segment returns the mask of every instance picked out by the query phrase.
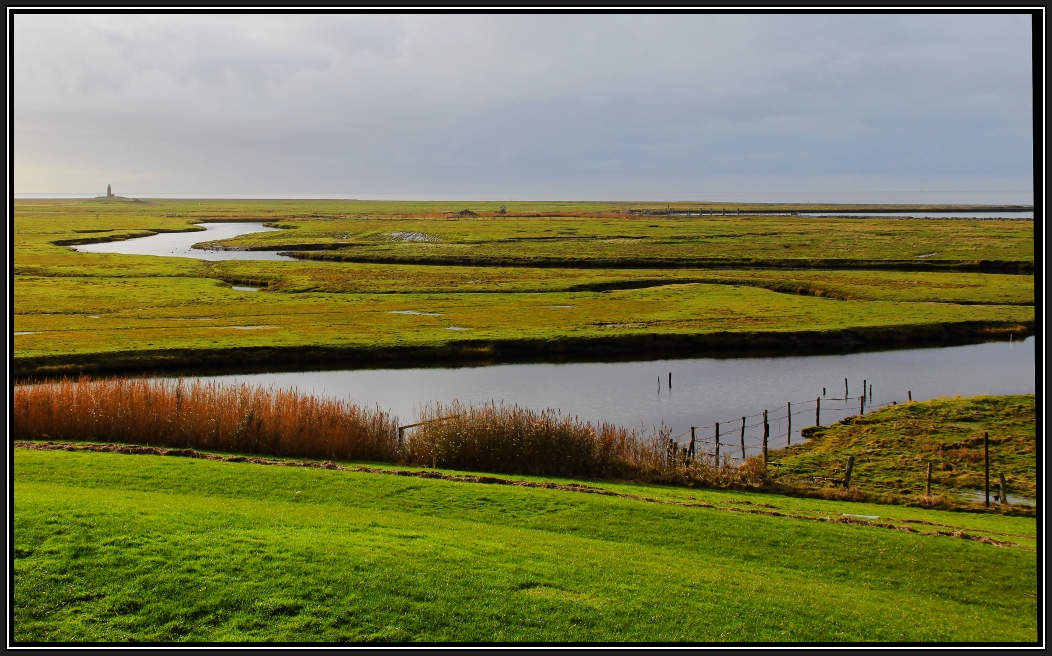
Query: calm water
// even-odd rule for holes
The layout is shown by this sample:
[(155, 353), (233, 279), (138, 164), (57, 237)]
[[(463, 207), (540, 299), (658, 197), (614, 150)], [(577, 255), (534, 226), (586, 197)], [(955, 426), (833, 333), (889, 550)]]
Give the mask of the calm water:
[(1034, 211), (1010, 212), (921, 212), (904, 211), (900, 213), (879, 213), (830, 212), (824, 213), (812, 212), (800, 213), (801, 217), (825, 217), (836, 216), (859, 217), (890, 217), (907, 216), (917, 218), (955, 218), (959, 217), (974, 218), (998, 218), (1021, 219), (1034, 219)]
[[(859, 412), (863, 380), (872, 386), (872, 401), (867, 397), (867, 409), (894, 401), (904, 402), (910, 390), (915, 400), (957, 395), (1035, 393), (1035, 340), (1031, 337), (1022, 342), (1002, 342), (953, 347), (821, 356), (761, 358), (665, 360), (644, 362), (500, 365), (479, 367), (332, 371), (219, 376), (209, 380), (258, 384), (341, 398), (395, 412), (403, 424), (413, 422), (418, 408), (429, 401), (483, 403), (500, 400), (535, 409), (554, 408), (582, 419), (650, 429), (663, 423), (682, 441), (689, 439), (690, 426), (699, 426), (698, 438), (713, 439), (715, 422), (721, 422), (721, 442), (732, 444), (731, 455), (740, 455), (741, 417), (747, 416), (746, 442), (752, 452), (763, 435), (757, 414), (769, 410), (772, 448), (785, 445), (789, 435), (785, 404), (793, 403), (792, 441), (799, 441), (799, 428), (815, 424), (815, 400), (826, 392), (820, 419), (824, 425)], [(848, 401), (844, 402), (844, 379), (848, 378)], [(668, 373), (672, 373), (672, 389), (668, 387)]]
[(264, 227), (260, 222), (198, 223), (205, 230), (181, 233), (161, 233), (151, 236), (118, 241), (78, 246), (74, 247), (77, 251), (99, 253), (114, 253), (134, 255), (150, 255), (174, 257), (185, 257), (208, 260), (294, 260), (271, 251), (240, 251), (192, 249), (193, 244), (228, 239), (251, 233), (277, 231), (277, 228)]

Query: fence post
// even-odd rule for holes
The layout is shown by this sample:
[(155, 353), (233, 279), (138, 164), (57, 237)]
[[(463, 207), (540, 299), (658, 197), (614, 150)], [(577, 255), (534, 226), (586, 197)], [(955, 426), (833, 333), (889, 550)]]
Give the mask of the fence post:
[(816, 399), (816, 426), (820, 426), (820, 406), (821, 396)]
[(671, 390), (672, 384), (672, 374), (673, 373), (669, 372), (668, 377), (668, 389)]
[(865, 395), (860, 396), (860, 414), (864, 416), (865, 410)]
[(763, 425), (764, 433), (763, 431), (762, 454), (764, 470), (766, 471), (768, 462), (768, 440), (770, 433), (770, 429), (768, 421), (768, 415), (767, 410), (764, 410), (763, 415)]
[(746, 458), (745, 445), (746, 417), (742, 416), (741, 439), (741, 447), (742, 461), (744, 462)]
[(1005, 476), (1004, 476), (1003, 472), (999, 474), (1000, 482), (1000, 503), (1003, 505), (1007, 505), (1007, 489)]
[(715, 422), (715, 466), (719, 469), (720, 443), (720, 437), (719, 422)]
[(787, 446), (791, 445), (791, 431), (792, 433), (791, 419), (792, 415), (791, 410), (791, 402), (787, 402), (787, 418), (788, 422), (787, 433)]
[(867, 387), (867, 382), (869, 382), (865, 379), (864, 378), (863, 385), (863, 397), (867, 396), (866, 395)]
[(988, 508), (990, 504), (989, 499), (989, 436), (988, 432), (984, 432), (984, 455), (985, 477), (985, 506)]
[(690, 453), (690, 459), (692, 460), (694, 456), (695, 452), (695, 427), (691, 425), (691, 430)]
[(845, 468), (844, 487), (845, 489), (849, 488), (850, 484), (850, 480), (853, 467), (854, 460), (854, 456), (848, 456)]
[(401, 449), (403, 445), (404, 427), (397, 427), (398, 439), (398, 448)]
[(872, 384), (870, 384), (869, 387), (869, 400), (872, 405), (873, 394), (872, 391)]
[(848, 385), (848, 380), (846, 377), (844, 381), (845, 383), (845, 399), (846, 401), (849, 396)]
[(911, 403), (912, 401), (912, 392), (908, 390), (908, 399)]
[(931, 498), (931, 485), (932, 471), (933, 467), (930, 461), (927, 465), (926, 488), (926, 497)]

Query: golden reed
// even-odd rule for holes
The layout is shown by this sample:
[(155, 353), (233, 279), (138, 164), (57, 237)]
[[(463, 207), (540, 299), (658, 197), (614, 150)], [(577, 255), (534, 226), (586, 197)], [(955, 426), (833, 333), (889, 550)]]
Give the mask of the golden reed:
[(549, 410), (537, 411), (502, 404), (474, 405), (433, 403), (425, 406), (417, 422), (427, 422), (406, 431), (400, 445), (396, 418), (383, 410), (366, 410), (352, 403), (262, 387), (169, 379), (81, 379), (15, 386), (12, 433), (15, 440), (98, 441), (238, 453), (337, 460), (367, 460), (489, 472), (627, 480), (696, 486), (756, 485), (762, 483), (762, 465), (754, 458), (739, 466), (702, 456), (689, 460), (668, 450), (668, 430), (656, 429), (650, 438), (608, 423), (597, 426)]
[(386, 412), (364, 409), (350, 403), (260, 387), (167, 379), (97, 379), (64, 380), (15, 387), (13, 419), (14, 438), (25, 440), (74, 440), (115, 442), (245, 453), (330, 459), (394, 461), (397, 457), (396, 419)]

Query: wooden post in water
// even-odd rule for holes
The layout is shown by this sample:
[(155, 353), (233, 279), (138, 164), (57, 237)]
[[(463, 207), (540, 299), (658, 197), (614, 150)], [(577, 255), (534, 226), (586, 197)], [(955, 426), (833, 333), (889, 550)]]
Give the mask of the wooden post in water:
[(770, 433), (770, 429), (768, 421), (768, 415), (767, 410), (764, 410), (763, 415), (763, 431), (762, 454), (764, 470), (766, 471), (768, 462), (768, 441)]
[(985, 476), (985, 506), (989, 507), (989, 450), (989, 436), (988, 432), (984, 432), (984, 454)]
[(741, 447), (742, 461), (744, 462), (746, 458), (745, 443), (746, 417), (742, 416), (741, 439)]
[(715, 465), (718, 469), (719, 466), (720, 448), (720, 437), (719, 422), (715, 422)]
[(1007, 489), (1005, 476), (1004, 476), (1003, 472), (999, 474), (1000, 484), (1000, 503), (1003, 505), (1007, 505)]
[(926, 497), (931, 498), (931, 482), (933, 465), (930, 461), (927, 465), (926, 488)]
[(695, 427), (691, 425), (690, 457), (692, 461), (695, 453)]
[(863, 385), (863, 397), (865, 397), (867, 388), (867, 382), (869, 382), (865, 379), (864, 378)]
[(826, 395), (826, 388), (823, 388), (822, 396), (825, 397)]
[(787, 402), (787, 418), (788, 422), (787, 435), (787, 446), (791, 445), (791, 436), (792, 428), (791, 423), (792, 419), (791, 406), (791, 402)]
[(672, 382), (672, 374), (673, 373), (669, 372), (668, 377), (668, 389), (671, 390)]
[(849, 396), (848, 385), (848, 380), (849, 379), (845, 378), (845, 402)]
[(873, 394), (872, 388), (872, 384), (870, 384), (869, 387), (869, 399), (871, 404), (872, 404)]
[(820, 426), (820, 406), (821, 396), (816, 399), (816, 426)]
[(908, 391), (908, 399), (911, 403), (912, 401), (912, 392), (910, 391)]
[(850, 480), (853, 467), (854, 460), (854, 456), (848, 456), (847, 461), (845, 466), (845, 470), (844, 485), (845, 489), (849, 488), (850, 484)]

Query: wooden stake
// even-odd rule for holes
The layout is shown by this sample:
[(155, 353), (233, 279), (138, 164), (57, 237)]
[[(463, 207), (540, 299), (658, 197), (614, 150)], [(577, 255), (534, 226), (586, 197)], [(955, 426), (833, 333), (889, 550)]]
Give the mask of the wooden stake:
[(846, 401), (849, 395), (848, 386), (848, 380), (849, 379), (845, 378), (845, 399)]
[(854, 462), (854, 456), (848, 456), (845, 468), (844, 486), (846, 490), (850, 485), (850, 480)]
[(762, 447), (762, 454), (764, 470), (766, 471), (768, 462), (768, 440), (770, 433), (770, 429), (768, 421), (768, 415), (767, 410), (764, 410), (763, 415), (763, 427), (764, 429)]
[(865, 395), (864, 395), (860, 397), (860, 414), (863, 415), (865, 414)]
[(820, 405), (821, 397), (816, 398), (816, 426), (820, 426)]
[(741, 447), (742, 461), (746, 460), (745, 443), (746, 417), (742, 416), (741, 439)]
[(1007, 489), (1005, 476), (1004, 476), (1003, 472), (999, 474), (1000, 484), (1000, 503), (1003, 505), (1007, 505)]
[(672, 382), (672, 374), (673, 373), (669, 372), (668, 377), (668, 389), (671, 390)]
[(695, 453), (695, 427), (691, 425), (690, 456), (692, 460)]
[(715, 424), (715, 458), (716, 462), (715, 465), (718, 469), (719, 466), (720, 446), (720, 435), (719, 424), (717, 421)]
[(931, 498), (931, 482), (933, 465), (930, 461), (927, 465), (926, 490), (926, 497)]
[(791, 423), (791, 419), (792, 415), (791, 410), (791, 402), (787, 402), (787, 418), (788, 422), (787, 435), (787, 446), (791, 444), (791, 434), (792, 430)]
[(912, 401), (912, 392), (910, 391), (908, 391), (908, 399), (911, 403)]
[(988, 432), (984, 432), (984, 450), (985, 472), (985, 506), (989, 507), (990, 503), (989, 494), (989, 436)]

